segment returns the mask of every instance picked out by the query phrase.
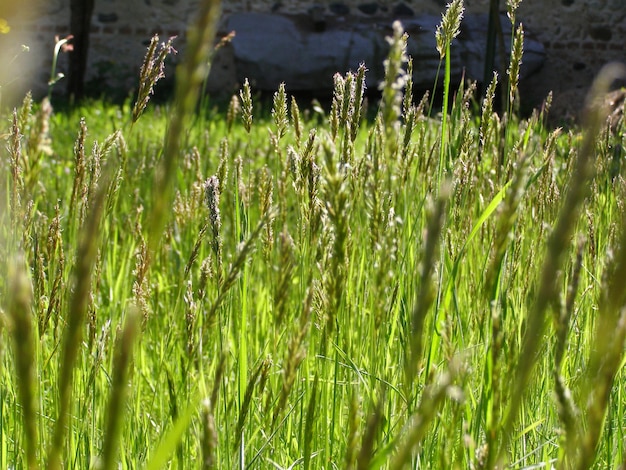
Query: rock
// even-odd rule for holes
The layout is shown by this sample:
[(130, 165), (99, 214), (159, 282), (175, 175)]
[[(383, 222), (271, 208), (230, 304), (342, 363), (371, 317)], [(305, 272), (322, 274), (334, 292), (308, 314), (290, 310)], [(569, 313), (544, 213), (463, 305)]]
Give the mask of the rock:
[[(332, 16), (294, 15), (290, 16), (260, 13), (237, 13), (227, 17), (225, 30), (237, 32), (232, 41), (232, 50), (237, 79), (241, 84), (246, 77), (257, 89), (274, 91), (284, 81), (289, 91), (331, 92), (333, 85), (333, 74), (356, 69), (364, 61), (368, 68), (367, 83), (368, 88), (376, 88), (384, 79), (383, 62), (388, 52), (389, 46), (385, 38), (392, 33), (392, 19), (382, 19), (347, 17), (338, 19)], [(414, 60), (414, 80), (416, 88), (429, 89), (433, 85), (439, 65), (439, 55), (436, 49), (435, 30), (441, 19), (438, 15), (420, 15), (402, 20), (403, 27), (409, 34), (407, 50)], [(463, 20), (461, 33), (451, 47), (452, 81), (458, 83), (462, 76), (480, 81), (483, 77), (486, 45), (487, 15), (469, 15)], [(544, 46), (525, 35), (525, 52), (520, 74), (523, 79), (542, 66), (544, 58)], [(506, 17), (501, 17), (507, 51), (512, 29)]]
[(326, 28), (325, 10), (323, 6), (315, 5), (309, 9), (309, 13), (313, 26), (314, 32), (323, 32)]
[(398, 18), (407, 17), (412, 17), (415, 15), (413, 10), (404, 3), (400, 3), (394, 7), (392, 11), (394, 16)]
[(97, 20), (101, 23), (110, 24), (108, 23), (113, 23), (117, 22), (119, 18), (117, 14), (113, 12), (114, 13), (99, 13), (97, 16)]
[(349, 14), (350, 12), (350, 7), (346, 5), (343, 3), (338, 2), (334, 2), (329, 5), (329, 10), (334, 14), (340, 16), (345, 16)]
[(611, 25), (594, 25), (589, 28), (589, 34), (592, 39), (607, 42), (611, 40), (613, 35), (612, 36)]
[(359, 11), (366, 15), (374, 15), (378, 10), (378, 4), (376, 3), (363, 3), (365, 4), (361, 4), (357, 7)]

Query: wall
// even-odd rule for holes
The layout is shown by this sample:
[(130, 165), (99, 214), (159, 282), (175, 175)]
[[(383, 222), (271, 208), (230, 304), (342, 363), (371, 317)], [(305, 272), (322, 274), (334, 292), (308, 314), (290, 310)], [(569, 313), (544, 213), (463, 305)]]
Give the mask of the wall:
[(526, 26), (546, 47), (547, 59), (542, 72), (529, 80), (524, 86), (535, 98), (549, 89), (554, 91), (554, 110), (556, 114), (567, 117), (575, 115), (580, 107), (588, 87), (594, 77), (603, 65), (612, 61), (626, 62), (626, 0), (549, 0), (532, 2), (528, 0), (520, 6), (519, 16)]
[[(524, 0), (518, 12), (518, 19), (524, 23), (526, 30), (546, 46), (546, 64), (540, 73), (527, 81), (524, 87), (525, 94), (535, 101), (540, 101), (550, 89), (555, 91), (555, 103), (559, 106), (559, 96), (568, 105), (579, 100), (593, 77), (604, 63), (614, 60), (626, 61), (626, 0)], [(160, 33), (163, 39), (171, 35), (184, 36), (185, 24), (192, 18), (197, 0), (97, 0), (92, 29), (92, 54), (90, 58), (90, 76), (95, 87), (102, 86), (102, 77), (110, 84), (127, 90), (134, 86), (146, 45), (153, 33)], [(445, 0), (408, 0), (401, 2), (386, 0), (371, 1), (367, 0), (319, 1), (295, 0), (233, 0), (224, 2), (224, 14), (237, 11), (274, 11), (280, 13), (292, 13), (307, 12), (313, 5), (323, 8), (327, 15), (380, 16), (396, 16), (440, 13), (445, 7)], [(69, 0), (32, 0), (39, 2), (35, 19), (23, 24), (34, 34), (35, 50), (49, 50), (46, 61), (50, 63), (54, 35), (68, 33)], [(487, 12), (489, 0), (466, 0), (466, 7), (469, 13)], [(230, 63), (215, 64), (214, 68), (228, 78)], [(44, 66), (36, 79), (45, 79), (49, 72)], [(501, 9), (505, 10), (505, 0), (501, 0)], [(179, 37), (178, 47), (185, 41)]]

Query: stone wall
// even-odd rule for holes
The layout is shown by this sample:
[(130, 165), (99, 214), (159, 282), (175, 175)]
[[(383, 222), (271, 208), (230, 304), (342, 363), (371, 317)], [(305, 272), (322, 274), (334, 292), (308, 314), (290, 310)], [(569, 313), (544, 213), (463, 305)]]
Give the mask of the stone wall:
[[(524, 0), (518, 12), (518, 18), (533, 37), (544, 44), (546, 51), (546, 61), (542, 70), (526, 81), (524, 88), (526, 95), (538, 102), (551, 90), (555, 91), (555, 101), (560, 96), (567, 96), (566, 103), (571, 104), (573, 95), (580, 96), (602, 65), (612, 60), (626, 61), (626, 0)], [(137, 73), (147, 44), (152, 34), (158, 33), (163, 37), (178, 35), (177, 45), (181, 50), (184, 46), (184, 32), (186, 23), (192, 18), (198, 0), (96, 0), (92, 29), (92, 47), (89, 76), (93, 86), (101, 87), (104, 79), (109, 86), (130, 90), (135, 85)], [(341, 1), (273, 0), (230, 0), (223, 3), (224, 14), (249, 11), (284, 13), (307, 13), (314, 7), (329, 17), (408, 17), (425, 14), (439, 14), (445, 7), (445, 0), (345, 0)], [(31, 47), (42, 54), (43, 65), (33, 81), (47, 80), (55, 34), (63, 35), (68, 33), (69, 0), (31, 0), (38, 3), (32, 18), (15, 25), (15, 29), (26, 28), (31, 34)], [(489, 0), (466, 0), (467, 13), (487, 13)], [(233, 76), (228, 59), (214, 65), (214, 70), (222, 79)], [(501, 0), (501, 9), (505, 10), (505, 0)], [(62, 57), (60, 67), (64, 66)]]
[(611, 61), (626, 62), (626, 0), (545, 0), (532, 2), (527, 1), (522, 3), (519, 14), (525, 25), (544, 44), (547, 54), (547, 59), (541, 73), (531, 78), (524, 86), (535, 95), (550, 90), (554, 90), (555, 102), (555, 112), (560, 115), (571, 116), (577, 112), (587, 89), (593, 78), (602, 66)]

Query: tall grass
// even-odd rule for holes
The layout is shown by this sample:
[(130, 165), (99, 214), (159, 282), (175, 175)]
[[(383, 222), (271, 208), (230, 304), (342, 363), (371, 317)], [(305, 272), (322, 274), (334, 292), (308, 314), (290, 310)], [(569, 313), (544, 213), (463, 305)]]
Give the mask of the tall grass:
[[(589, 118), (582, 131), (544, 128), (549, 103), (526, 120), (516, 117), (515, 71), (522, 56), (514, 40), (507, 92), (511, 100), (504, 115), (494, 113), (497, 74), (480, 106), (473, 100), (475, 85), (463, 83), (454, 94), (448, 79), (443, 91), (451, 101), (438, 120), (426, 115), (428, 95), (414, 103), (411, 59), (406, 56), (406, 37), (399, 24), (394, 25), (380, 106), (372, 122), (366, 120), (364, 93), (366, 66), (336, 76), (332, 107), (323, 123), (288, 95), (288, 83), (279, 87), (270, 105), (256, 99), (248, 82), (230, 102), (226, 116), (203, 110), (190, 120), (203, 79), (215, 14), (214, 3), (206, 1), (192, 32), (186, 58), (177, 73), (177, 100), (164, 108), (149, 105), (150, 89), (163, 72), (154, 40), (141, 75), (142, 91), (134, 107), (95, 102), (68, 113), (53, 113), (46, 103), (34, 104), (30, 98), (4, 120), (6, 145), (0, 149), (0, 252), (3, 259), (0, 358), (0, 467), (5, 468), (451, 468), (613, 468), (624, 464), (623, 378), (624, 346), (624, 173), (615, 163), (615, 149), (624, 146), (624, 124), (605, 125), (598, 98), (621, 69), (608, 69), (590, 95)], [(448, 57), (457, 23), (449, 21), (445, 50)]]

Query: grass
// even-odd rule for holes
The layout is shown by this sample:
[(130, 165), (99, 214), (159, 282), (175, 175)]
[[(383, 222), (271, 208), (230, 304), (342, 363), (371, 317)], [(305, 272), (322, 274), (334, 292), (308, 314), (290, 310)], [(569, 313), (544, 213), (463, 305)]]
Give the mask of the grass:
[[(26, 98), (23, 107), (6, 116), (1, 164), (0, 306), (0, 467), (5, 468), (487, 468), (624, 468), (624, 298), (622, 286), (626, 264), (623, 155), (624, 126), (612, 132), (592, 99), (583, 130), (546, 129), (548, 106), (524, 120), (515, 117), (517, 95), (509, 88), (506, 114), (493, 113), (496, 76), (483, 102), (475, 103), (473, 85), (461, 84), (444, 119), (427, 115), (428, 96), (415, 105), (403, 32), (395, 26), (380, 109), (372, 121), (364, 119), (364, 68), (335, 77), (335, 94), (328, 116), (301, 111), (281, 85), (269, 110), (256, 102), (247, 83), (224, 114), (193, 112), (208, 50), (191, 53), (179, 72), (178, 99), (170, 105), (150, 107), (147, 100), (161, 71), (154, 42), (152, 65), (142, 70), (143, 91), (136, 105), (114, 106), (95, 101), (61, 114)], [(605, 70), (591, 96), (599, 96), (620, 69)], [(194, 26), (200, 38), (216, 14), (208, 9)], [(516, 64), (510, 64), (509, 87), (516, 87)], [(453, 35), (443, 42), (448, 55)]]

